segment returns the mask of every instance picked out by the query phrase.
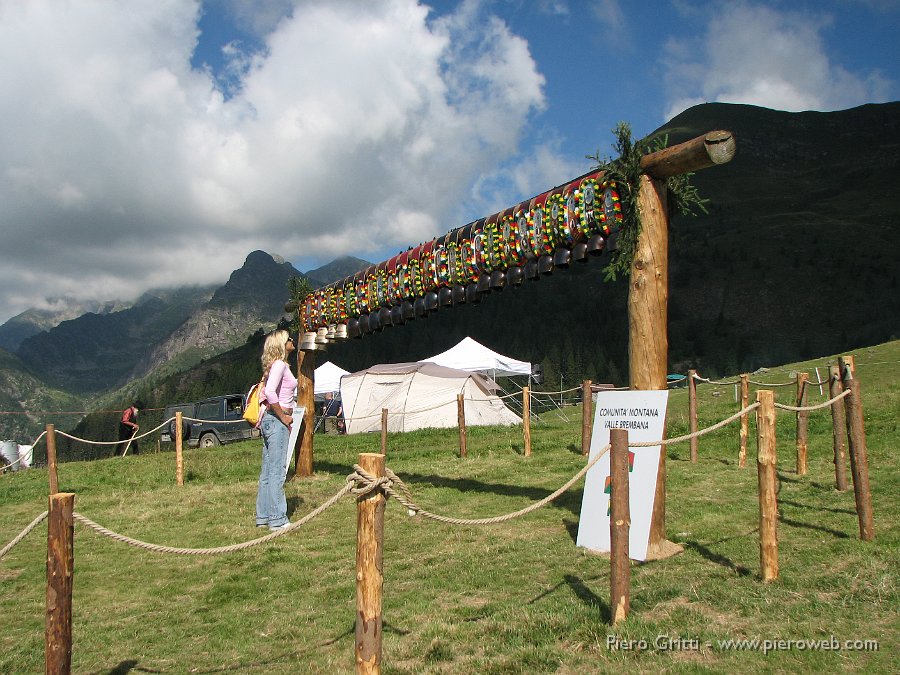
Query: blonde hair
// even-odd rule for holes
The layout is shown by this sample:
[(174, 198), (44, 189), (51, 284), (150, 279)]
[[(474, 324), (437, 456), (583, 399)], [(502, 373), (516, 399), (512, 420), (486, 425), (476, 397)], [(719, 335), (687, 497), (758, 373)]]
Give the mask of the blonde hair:
[(269, 370), (274, 362), (280, 360), (286, 360), (287, 356), (286, 345), (290, 337), (288, 331), (284, 330), (275, 330), (266, 337), (261, 358), (261, 363), (264, 376), (268, 375)]

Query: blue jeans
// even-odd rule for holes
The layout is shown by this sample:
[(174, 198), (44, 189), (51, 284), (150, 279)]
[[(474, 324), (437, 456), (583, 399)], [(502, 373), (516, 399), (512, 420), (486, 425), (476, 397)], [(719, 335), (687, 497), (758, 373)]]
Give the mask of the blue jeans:
[(287, 505), (284, 491), (285, 473), (284, 468), (287, 460), (288, 444), (290, 431), (277, 417), (267, 412), (261, 421), (261, 433), (263, 440), (262, 461), (256, 507), (256, 525), (261, 526), (266, 525), (277, 527), (287, 522)]

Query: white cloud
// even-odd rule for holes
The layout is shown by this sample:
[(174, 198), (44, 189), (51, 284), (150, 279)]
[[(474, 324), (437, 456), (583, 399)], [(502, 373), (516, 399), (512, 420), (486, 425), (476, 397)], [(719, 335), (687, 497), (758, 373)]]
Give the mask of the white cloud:
[(414, 0), (303, 2), (287, 13), (283, 2), (272, 3), (264, 49), (241, 67), (242, 86), (227, 100), (216, 87), (213, 73), (190, 70), (190, 60), (198, 38), (199, 5), (185, 0), (84, 2), (0, 0), (0, 187), (3, 285), (0, 289), (0, 320), (52, 296), (128, 299), (149, 287), (223, 281), (257, 247), (293, 259), (348, 253), (377, 256), (463, 224), (447, 221), (481, 172), (489, 173), (516, 153), (528, 118), (544, 107), (543, 81), (525, 43), (475, 1), (463, 3), (458, 12), (434, 22)]
[(883, 101), (889, 83), (878, 73), (852, 73), (830, 60), (822, 33), (832, 20), (828, 15), (776, 10), (762, 5), (738, 2), (716, 4), (703, 36), (694, 41), (671, 37), (664, 48), (668, 98), (665, 117), (669, 119), (692, 105), (711, 101), (749, 104), (788, 111), (845, 109), (868, 102)]

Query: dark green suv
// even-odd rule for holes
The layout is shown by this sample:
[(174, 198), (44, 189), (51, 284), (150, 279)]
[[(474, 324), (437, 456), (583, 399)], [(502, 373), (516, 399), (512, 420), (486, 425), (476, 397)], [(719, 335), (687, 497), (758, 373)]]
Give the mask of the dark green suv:
[[(245, 399), (242, 393), (211, 397), (195, 402), (170, 405), (166, 407), (163, 420), (174, 418), (177, 411), (182, 412), (183, 420), (183, 440), (189, 447), (214, 447), (225, 443), (259, 437), (260, 429), (252, 428), (242, 417), (245, 405)], [(177, 431), (175, 419), (171, 419), (161, 434), (160, 440), (174, 442)]]

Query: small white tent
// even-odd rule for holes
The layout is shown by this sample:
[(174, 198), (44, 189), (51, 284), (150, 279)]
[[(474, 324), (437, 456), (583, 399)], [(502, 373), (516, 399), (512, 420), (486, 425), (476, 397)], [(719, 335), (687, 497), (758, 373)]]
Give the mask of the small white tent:
[(479, 374), (448, 368), (431, 363), (422, 362), (378, 365), (343, 377), (341, 381), (341, 393), (348, 434), (381, 430), (381, 409), (388, 409), (388, 431), (409, 431), (422, 428), (447, 428), (457, 426), (457, 394), (464, 394), (466, 422), (467, 426), (490, 425), (510, 425), (521, 423), (521, 419), (506, 407), (501, 399), (491, 394), (487, 381)]
[(331, 362), (328, 361), (315, 369), (314, 374), (314, 396), (321, 399), (327, 393), (340, 391), (341, 377), (350, 373)]
[(476, 372), (491, 378), (504, 377), (519, 375), (531, 375), (531, 363), (517, 360), (498, 353), (481, 344), (470, 337), (466, 337), (456, 345), (446, 351), (421, 361), (470, 372)]

